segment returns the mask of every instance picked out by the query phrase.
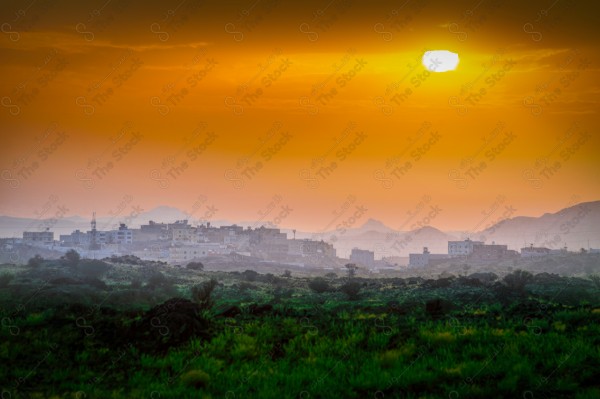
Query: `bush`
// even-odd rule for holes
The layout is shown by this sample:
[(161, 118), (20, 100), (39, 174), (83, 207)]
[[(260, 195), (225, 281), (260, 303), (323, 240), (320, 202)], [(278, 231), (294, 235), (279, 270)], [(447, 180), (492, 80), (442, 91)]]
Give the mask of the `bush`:
[(181, 375), (180, 379), (183, 383), (188, 386), (193, 387), (197, 389), (199, 388), (203, 388), (207, 386), (210, 380), (210, 376), (205, 372), (201, 370), (191, 370)]
[(358, 299), (361, 287), (360, 283), (359, 283), (355, 281), (351, 281), (346, 283), (340, 287), (340, 291), (347, 295), (349, 300), (354, 300)]
[(160, 272), (154, 272), (149, 278), (147, 284), (148, 288), (169, 288), (173, 285), (172, 284), (171, 280), (166, 277), (165, 275)]
[(78, 252), (73, 249), (72, 249), (68, 251), (60, 258), (62, 264), (69, 267), (74, 268), (78, 265), (81, 258), (81, 257)]
[(254, 284), (247, 282), (241, 282), (238, 287), (238, 288), (240, 292), (244, 292), (250, 290), (254, 290), (257, 288)]
[(97, 278), (93, 277), (88, 277), (90, 278), (86, 278), (83, 282), (88, 285), (96, 289), (101, 290), (108, 290), (109, 288), (107, 284), (103, 281)]
[(324, 279), (320, 277), (316, 277), (311, 281), (309, 282), (308, 287), (313, 291), (320, 294), (329, 291), (330, 287), (328, 282)]
[(38, 254), (36, 254), (36, 255), (28, 260), (28, 266), (33, 267), (37, 267), (41, 266), (44, 260), (44, 258)]
[(130, 284), (130, 288), (135, 289), (140, 289), (142, 286), (142, 282), (139, 278), (135, 278), (133, 279), (132, 279)]
[(113, 255), (109, 258), (107, 258), (103, 259), (114, 263), (124, 264), (137, 265), (143, 265), (144, 261), (138, 257), (133, 255), (127, 255), (119, 256)]
[(202, 283), (202, 284), (194, 286), (191, 291), (192, 301), (199, 305), (201, 309), (206, 310), (211, 308), (214, 304), (211, 297), (211, 294), (218, 284), (217, 280), (213, 279)]
[(292, 276), (292, 274), (290, 270), (285, 270), (282, 275), (282, 277), (287, 278), (291, 278)]
[(588, 279), (593, 282), (596, 288), (600, 289), (600, 275), (591, 275), (587, 277), (589, 278)]
[(204, 266), (203, 263), (199, 262), (191, 262), (186, 265), (186, 268), (191, 270), (202, 271), (204, 270)]
[(111, 269), (110, 265), (103, 261), (99, 260), (92, 260), (86, 259), (79, 262), (78, 271), (81, 275), (85, 277), (98, 279), (107, 273)]
[(519, 293), (524, 293), (525, 285), (529, 283), (533, 280), (533, 275), (526, 271), (521, 270), (517, 270), (505, 276), (503, 280), (507, 287), (512, 290)]
[(5, 274), (0, 275), (0, 287), (5, 287), (13, 280), (14, 276), (14, 275), (7, 273), (3, 273)]
[(246, 281), (252, 282), (256, 280), (259, 275), (259, 273), (253, 270), (245, 270), (245, 271), (241, 273), (244, 277)]
[(271, 284), (275, 284), (279, 283), (280, 279), (271, 273), (268, 273), (264, 275), (264, 282)]

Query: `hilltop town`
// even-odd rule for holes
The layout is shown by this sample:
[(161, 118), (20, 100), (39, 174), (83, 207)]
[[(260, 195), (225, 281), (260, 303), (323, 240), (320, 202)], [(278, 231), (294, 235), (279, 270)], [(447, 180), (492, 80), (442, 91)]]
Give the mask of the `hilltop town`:
[[(158, 261), (173, 265), (184, 265), (195, 260), (208, 260), (220, 257), (234, 256), (238, 259), (249, 261), (311, 268), (340, 269), (350, 262), (370, 273), (377, 273), (381, 270), (422, 269), (427, 267), (453, 263), (485, 265), (489, 263), (566, 254), (570, 253), (566, 246), (558, 249), (531, 245), (522, 247), (519, 251), (510, 248), (505, 244), (493, 242), (489, 243), (468, 238), (461, 240), (447, 240), (447, 253), (431, 253), (426, 245), (421, 253), (409, 253), (405, 262), (396, 256), (381, 256), (377, 259), (374, 251), (354, 247), (347, 258), (338, 256), (333, 243), (317, 238), (296, 238), (296, 231), (292, 230), (291, 238), (279, 228), (232, 225), (214, 226), (209, 222), (193, 225), (187, 219), (166, 223), (151, 220), (134, 229), (121, 222), (117, 228), (106, 230), (97, 229), (95, 213), (87, 231), (75, 230), (68, 234), (61, 234), (56, 240), (55, 233), (49, 228), (39, 231), (24, 231), (21, 238), (5, 238), (0, 240), (3, 253), (21, 254), (21, 264), (34, 254), (41, 253), (48, 257), (58, 257), (70, 250), (76, 250), (83, 258), (98, 259), (116, 256), (132, 255), (145, 261)], [(600, 252), (591, 248), (577, 251)]]

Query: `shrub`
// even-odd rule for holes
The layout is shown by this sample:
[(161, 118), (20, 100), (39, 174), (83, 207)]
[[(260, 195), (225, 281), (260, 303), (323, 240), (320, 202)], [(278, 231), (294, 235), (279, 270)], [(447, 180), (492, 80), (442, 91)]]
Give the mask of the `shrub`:
[(436, 319), (440, 318), (451, 311), (455, 307), (452, 303), (446, 300), (437, 298), (439, 299), (433, 299), (426, 302), (425, 310), (427, 314)]
[(90, 278), (86, 278), (83, 282), (88, 285), (96, 289), (101, 290), (108, 290), (109, 288), (107, 284), (103, 281), (97, 278), (93, 277), (88, 277)]
[(240, 292), (244, 292), (250, 290), (255, 290), (257, 287), (255, 285), (248, 282), (241, 282), (238, 287), (238, 288)]
[(259, 275), (259, 273), (253, 270), (245, 270), (245, 271), (241, 273), (244, 277), (246, 281), (252, 282), (256, 280)]
[(181, 375), (180, 379), (183, 383), (188, 386), (193, 387), (197, 389), (199, 388), (203, 388), (207, 386), (210, 380), (210, 376), (205, 372), (201, 370), (191, 370)]
[(271, 273), (267, 273), (264, 277), (264, 282), (271, 284), (278, 284), (280, 281), (280, 279)]
[(3, 273), (5, 274), (0, 275), (0, 287), (5, 287), (13, 280), (14, 276), (14, 275), (7, 273)]
[(292, 276), (292, 274), (290, 270), (285, 270), (282, 275), (282, 277), (287, 278), (291, 278)]
[(199, 262), (191, 262), (186, 265), (186, 268), (191, 270), (202, 271), (204, 270), (204, 266), (203, 263)]
[(94, 278), (98, 279), (107, 273), (110, 269), (110, 265), (103, 261), (99, 260), (92, 260), (86, 259), (79, 262), (78, 270), (79, 274), (89, 278)]
[(60, 258), (62, 264), (69, 267), (74, 268), (78, 265), (81, 258), (81, 257), (78, 252), (73, 249), (72, 249), (68, 251)]
[(142, 282), (139, 278), (135, 278), (131, 280), (130, 287), (133, 289), (140, 289), (142, 286)]
[(36, 254), (36, 255), (28, 260), (28, 266), (33, 267), (37, 267), (41, 266), (44, 260), (44, 258), (38, 254)]
[(104, 260), (109, 261), (113, 263), (125, 264), (136, 265), (143, 265), (144, 261), (138, 257), (133, 255), (127, 255), (119, 256), (113, 255), (109, 258), (105, 258)]
[(596, 288), (600, 289), (600, 275), (592, 275), (588, 276), (588, 279), (592, 281), (594, 284)]
[(361, 287), (360, 283), (359, 283), (355, 281), (351, 281), (346, 283), (340, 287), (340, 291), (347, 295), (349, 300), (354, 300), (358, 299)]
[(149, 278), (147, 284), (148, 288), (169, 288), (173, 285), (172, 284), (171, 280), (166, 277), (165, 275), (160, 272), (154, 272)]
[(218, 284), (217, 280), (213, 279), (203, 282), (202, 284), (194, 286), (191, 291), (192, 301), (199, 305), (201, 309), (206, 310), (211, 308), (214, 304), (214, 303), (211, 297), (211, 294)]
[(521, 270), (517, 270), (505, 276), (503, 280), (507, 287), (512, 290), (519, 293), (524, 293), (525, 285), (529, 283), (533, 280), (533, 275), (526, 271)]
[(316, 277), (311, 281), (309, 282), (308, 287), (313, 291), (317, 293), (323, 293), (329, 290), (330, 288), (329, 283), (324, 279), (320, 277)]

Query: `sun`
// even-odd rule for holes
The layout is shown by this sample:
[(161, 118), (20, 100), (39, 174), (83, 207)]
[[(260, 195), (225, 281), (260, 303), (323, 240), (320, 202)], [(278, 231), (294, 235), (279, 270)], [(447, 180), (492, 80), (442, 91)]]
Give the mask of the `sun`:
[(422, 63), (428, 71), (435, 72), (445, 72), (455, 70), (459, 62), (458, 54), (445, 50), (434, 50), (432, 51), (426, 51), (422, 58)]

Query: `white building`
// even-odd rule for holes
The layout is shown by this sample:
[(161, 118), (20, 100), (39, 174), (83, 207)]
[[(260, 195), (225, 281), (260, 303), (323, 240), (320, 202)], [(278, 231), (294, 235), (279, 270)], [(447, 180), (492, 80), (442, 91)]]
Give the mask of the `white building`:
[(59, 241), (61, 246), (68, 247), (89, 246), (90, 239), (90, 235), (77, 229), (70, 234), (66, 235), (60, 235)]
[(485, 243), (482, 241), (473, 241), (468, 238), (466, 240), (458, 241), (448, 241), (448, 255), (451, 257), (468, 256), (472, 254), (474, 245), (481, 245)]
[(440, 263), (444, 261), (449, 258), (449, 255), (443, 254), (431, 254), (426, 246), (423, 249), (423, 253), (419, 254), (413, 253), (409, 254), (409, 267), (422, 267)]
[(529, 247), (521, 248), (521, 257), (523, 258), (527, 258), (544, 256), (549, 255), (551, 251), (549, 248), (541, 247), (533, 247), (533, 244)]
[(198, 243), (200, 244), (190, 245), (174, 246), (169, 248), (169, 262), (173, 262), (173, 263), (190, 261), (196, 259), (213, 255), (226, 254), (228, 251), (225, 245), (218, 243)]
[(349, 260), (352, 262), (361, 265), (371, 267), (374, 263), (374, 252), (372, 251), (359, 249), (357, 248), (353, 248)]
[[(131, 244), (133, 241), (133, 231), (124, 224), (122, 222), (117, 230), (103, 231), (96, 231), (96, 242), (103, 244)], [(91, 236), (92, 232), (87, 232)]]

